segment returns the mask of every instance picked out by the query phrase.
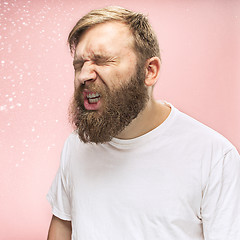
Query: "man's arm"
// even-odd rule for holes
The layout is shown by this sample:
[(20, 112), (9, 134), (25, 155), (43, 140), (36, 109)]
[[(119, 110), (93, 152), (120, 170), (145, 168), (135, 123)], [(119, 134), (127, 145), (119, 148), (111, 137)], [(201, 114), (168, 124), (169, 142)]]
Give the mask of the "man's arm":
[(207, 187), (205, 188), (202, 203), (202, 215), (203, 223), (204, 239), (225, 240), (235, 240), (240, 239), (240, 170), (240, 157), (236, 149), (234, 148), (225, 153), (223, 157), (219, 159), (214, 164), (209, 175), (208, 180)]
[(48, 236), (47, 240), (71, 240), (71, 236), (72, 230), (71, 223), (70, 221), (66, 221), (59, 218), (53, 215), (52, 218), (49, 229)]

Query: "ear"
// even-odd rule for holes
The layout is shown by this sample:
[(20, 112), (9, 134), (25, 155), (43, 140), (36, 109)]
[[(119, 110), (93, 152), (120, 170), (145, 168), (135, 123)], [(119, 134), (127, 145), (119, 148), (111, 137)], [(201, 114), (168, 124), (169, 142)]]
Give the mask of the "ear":
[(153, 86), (156, 82), (158, 78), (160, 70), (160, 67), (161, 63), (159, 58), (157, 57), (152, 57), (146, 61), (146, 72), (145, 85), (148, 86)]

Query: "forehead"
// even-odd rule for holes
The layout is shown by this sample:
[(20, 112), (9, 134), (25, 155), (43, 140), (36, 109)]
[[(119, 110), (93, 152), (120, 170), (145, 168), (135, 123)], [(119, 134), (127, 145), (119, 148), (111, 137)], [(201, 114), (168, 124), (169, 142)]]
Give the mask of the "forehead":
[(102, 54), (119, 55), (126, 54), (133, 51), (133, 47), (134, 41), (133, 36), (127, 25), (120, 22), (113, 21), (109, 22), (98, 24), (85, 31), (80, 38), (75, 53), (75, 57), (88, 57), (94, 54)]

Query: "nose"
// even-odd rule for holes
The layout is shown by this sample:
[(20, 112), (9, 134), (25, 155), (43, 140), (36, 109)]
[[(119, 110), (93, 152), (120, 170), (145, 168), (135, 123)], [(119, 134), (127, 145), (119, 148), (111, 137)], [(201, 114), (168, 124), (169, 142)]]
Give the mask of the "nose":
[(78, 72), (76, 78), (78, 86), (79, 84), (83, 84), (83, 85), (91, 82), (96, 80), (97, 76), (96, 72), (95, 71), (93, 63), (92, 63), (89, 61), (85, 61), (82, 66), (81, 70)]

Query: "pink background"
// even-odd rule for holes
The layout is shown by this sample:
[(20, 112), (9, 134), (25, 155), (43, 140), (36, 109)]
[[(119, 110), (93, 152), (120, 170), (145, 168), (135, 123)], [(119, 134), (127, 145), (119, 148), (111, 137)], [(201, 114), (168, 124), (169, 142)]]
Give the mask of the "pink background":
[(160, 78), (155, 90), (155, 96), (159, 99), (164, 99), (170, 102), (183, 111), (201, 121), (226, 136), (240, 150), (240, 144), (240, 37), (240, 1), (214, 0), (204, 1), (200, 0), (164, 1), (148, 0), (134, 1), (92, 0), (88, 1), (82, 0), (69, 1), (65, 0), (40, 1), (26, 0), (2, 0), (0, 4), (0, 58), (1, 74), (0, 97), (0, 170), (0, 239), (17, 240), (33, 239), (38, 240), (46, 239), (47, 231), (51, 215), (50, 207), (45, 196), (57, 170), (62, 145), (71, 130), (67, 120), (67, 108), (73, 89), (73, 73), (72, 62), (66, 42), (67, 35), (80, 16), (92, 9), (109, 5), (119, 5), (148, 14), (151, 22), (158, 36), (163, 60)]

